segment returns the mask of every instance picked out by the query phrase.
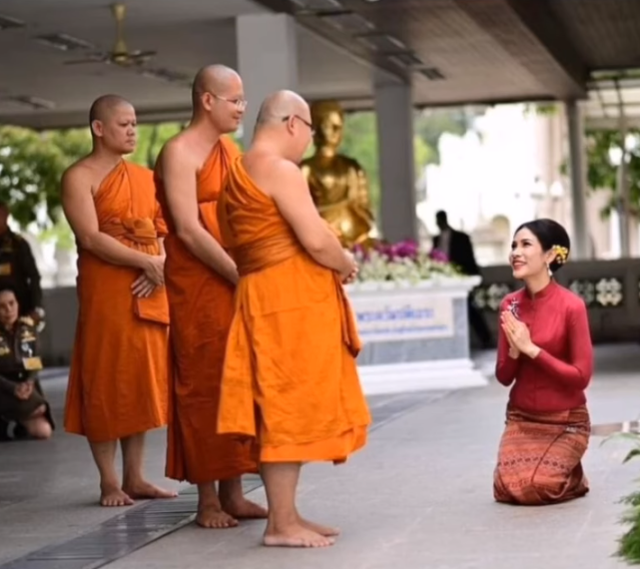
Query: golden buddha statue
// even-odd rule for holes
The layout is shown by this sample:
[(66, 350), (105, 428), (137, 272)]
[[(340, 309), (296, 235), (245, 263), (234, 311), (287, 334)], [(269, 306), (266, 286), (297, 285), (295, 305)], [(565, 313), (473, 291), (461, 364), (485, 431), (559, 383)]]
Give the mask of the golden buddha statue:
[(320, 214), (338, 234), (343, 246), (348, 247), (368, 241), (375, 226), (370, 206), (368, 183), (366, 174), (356, 160), (338, 153), (338, 149), (342, 141), (344, 122), (344, 115), (339, 103), (332, 101), (325, 101), (312, 104), (311, 113), (313, 124), (316, 130), (314, 136), (315, 152), (313, 156), (304, 160), (301, 166), (308, 183), (315, 204)]

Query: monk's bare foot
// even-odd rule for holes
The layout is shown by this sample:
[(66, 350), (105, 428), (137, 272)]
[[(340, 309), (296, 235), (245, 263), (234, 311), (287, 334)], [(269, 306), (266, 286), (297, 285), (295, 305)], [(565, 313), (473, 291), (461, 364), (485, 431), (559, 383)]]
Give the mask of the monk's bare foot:
[(314, 532), (326, 537), (337, 537), (340, 533), (340, 529), (331, 527), (315, 523), (300, 517), (299, 522), (302, 526)]
[(133, 505), (134, 503), (130, 496), (118, 487), (116, 486), (110, 486), (102, 485), (101, 490), (100, 505), (104, 507), (121, 507)]
[(196, 517), (196, 523), (203, 528), (214, 529), (223, 529), (236, 527), (239, 523), (235, 518), (224, 511), (218, 505), (199, 505)]
[(123, 484), (122, 490), (134, 500), (159, 499), (169, 499), (174, 498), (178, 495), (176, 492), (163, 489), (148, 482), (143, 480), (129, 484)]
[(237, 499), (223, 500), (221, 498), (222, 509), (236, 519), (266, 519), (268, 515), (267, 509), (243, 497)]
[(335, 542), (333, 538), (324, 536), (309, 529), (300, 524), (296, 524), (278, 531), (273, 531), (269, 529), (265, 532), (263, 539), (263, 545), (270, 547), (312, 548), (320, 548), (332, 546)]

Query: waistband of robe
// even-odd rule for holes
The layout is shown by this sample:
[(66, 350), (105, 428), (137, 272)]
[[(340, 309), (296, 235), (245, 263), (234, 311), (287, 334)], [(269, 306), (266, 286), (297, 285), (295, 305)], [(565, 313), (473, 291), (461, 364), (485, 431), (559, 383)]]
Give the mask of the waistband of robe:
[(136, 243), (146, 245), (150, 245), (155, 243), (158, 237), (153, 220), (149, 218), (127, 218), (118, 220), (105, 224), (100, 227), (101, 231), (115, 238), (121, 237)]
[(263, 240), (257, 241), (234, 247), (229, 250), (237, 265), (238, 272), (240, 276), (244, 276), (278, 264), (293, 257), (302, 250), (296, 239), (291, 235), (283, 233)]

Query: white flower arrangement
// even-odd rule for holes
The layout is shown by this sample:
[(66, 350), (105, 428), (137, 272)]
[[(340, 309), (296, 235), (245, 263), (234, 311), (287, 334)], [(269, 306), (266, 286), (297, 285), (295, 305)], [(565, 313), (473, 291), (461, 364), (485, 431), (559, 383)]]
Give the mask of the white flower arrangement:
[(437, 250), (430, 253), (420, 249), (414, 242), (406, 241), (397, 244), (389, 245), (378, 244), (372, 248), (355, 247), (352, 251), (359, 267), (357, 282), (389, 282), (416, 284), (422, 281), (438, 278), (463, 278), (464, 276), (456, 267), (447, 260), (446, 256)]

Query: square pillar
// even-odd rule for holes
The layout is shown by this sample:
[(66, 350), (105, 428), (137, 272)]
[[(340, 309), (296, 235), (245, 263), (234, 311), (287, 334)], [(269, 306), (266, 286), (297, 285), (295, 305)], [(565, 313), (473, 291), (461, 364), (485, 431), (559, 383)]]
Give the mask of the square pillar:
[(579, 260), (591, 258), (591, 241), (587, 226), (586, 209), (586, 192), (587, 188), (586, 175), (586, 151), (584, 142), (585, 132), (583, 113), (578, 101), (567, 101), (565, 105), (567, 120), (569, 148), (572, 206), (573, 225), (572, 246), (572, 258)]
[(380, 224), (382, 236), (387, 241), (394, 242), (406, 239), (418, 240), (418, 228), (416, 206), (416, 200), (414, 150), (414, 114), (411, 85), (402, 83), (380, 80), (375, 86), (375, 109), (377, 116), (378, 147), (381, 193)]
[(243, 141), (245, 148), (250, 144), (259, 108), (265, 97), (274, 92), (283, 89), (298, 90), (298, 71), (295, 20), (287, 14), (250, 14), (236, 17), (236, 36), (238, 71), (243, 80), (246, 97), (248, 104), (243, 122)]

